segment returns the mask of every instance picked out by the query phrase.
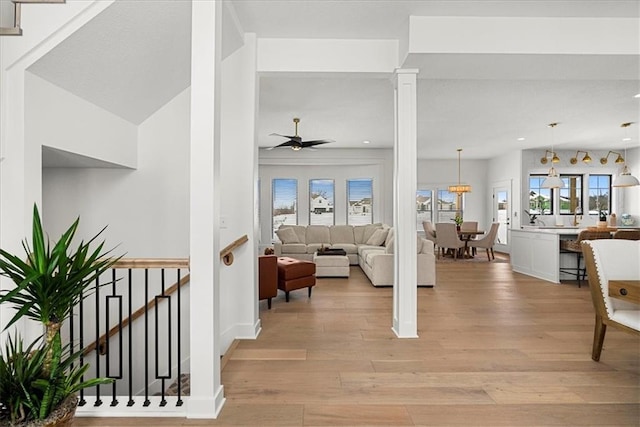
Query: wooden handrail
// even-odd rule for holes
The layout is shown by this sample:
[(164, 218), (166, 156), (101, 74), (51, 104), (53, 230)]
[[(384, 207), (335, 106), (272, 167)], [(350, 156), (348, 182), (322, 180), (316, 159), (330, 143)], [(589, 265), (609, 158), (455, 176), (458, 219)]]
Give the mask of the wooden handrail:
[(233, 242), (220, 251), (220, 256), (223, 261), (225, 265), (232, 265), (234, 258), (232, 252), (243, 244), (248, 241), (248, 237), (246, 234), (241, 237), (237, 239)]
[(114, 263), (112, 268), (121, 269), (125, 269), (162, 268), (189, 268), (189, 258), (169, 258), (165, 259), (159, 258), (122, 258)]
[[(153, 300), (149, 301), (147, 305), (142, 307), (137, 310), (129, 317), (128, 317), (122, 321), (122, 326), (118, 325), (114, 326), (105, 334), (104, 334), (98, 339), (83, 349), (83, 355), (86, 356), (98, 347), (99, 353), (102, 355), (106, 354), (105, 346), (107, 339), (109, 339), (118, 333), (121, 327), (123, 329), (144, 314), (146, 310), (150, 309), (156, 306), (156, 301), (155, 298)], [(179, 281), (173, 284), (164, 291), (164, 295), (168, 296), (174, 293), (178, 288), (183, 286), (190, 281), (190, 275), (188, 274)], [(120, 268), (142, 268), (140, 267), (117, 267)]]

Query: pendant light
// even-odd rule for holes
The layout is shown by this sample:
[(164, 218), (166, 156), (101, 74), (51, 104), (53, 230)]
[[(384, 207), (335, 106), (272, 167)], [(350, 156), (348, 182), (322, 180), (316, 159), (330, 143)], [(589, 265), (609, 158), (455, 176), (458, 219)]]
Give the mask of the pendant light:
[(452, 185), (448, 187), (448, 191), (452, 193), (456, 193), (460, 195), (463, 193), (471, 192), (471, 186), (467, 184), (461, 184), (460, 173), (461, 169), (460, 164), (460, 155), (462, 150), (463, 149), (459, 148), (457, 149), (458, 155), (458, 181), (457, 185)]
[[(541, 187), (544, 188), (564, 188), (564, 183), (557, 173), (554, 167), (552, 165), (549, 170), (547, 178), (542, 182)], [(551, 128), (552, 138), (552, 148), (550, 152), (554, 154), (554, 158), (552, 159), (552, 163), (560, 161), (555, 154), (553, 146), (554, 146), (554, 137), (553, 130), (559, 123), (552, 123), (547, 126)]]
[[(625, 159), (623, 167), (620, 173), (614, 180), (612, 187), (626, 187), (637, 186), (640, 184), (637, 178), (631, 174), (626, 163), (627, 154), (626, 151), (626, 146), (624, 156)], [(625, 129), (625, 135), (627, 134), (627, 128), (633, 123), (629, 122), (628, 123), (624, 123), (620, 126)], [(623, 139), (627, 140), (630, 138), (626, 137)]]

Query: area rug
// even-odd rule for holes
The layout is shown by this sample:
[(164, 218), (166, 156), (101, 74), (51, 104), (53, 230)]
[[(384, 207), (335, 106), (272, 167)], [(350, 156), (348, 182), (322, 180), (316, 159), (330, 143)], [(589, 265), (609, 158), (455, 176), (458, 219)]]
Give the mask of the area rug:
[(438, 259), (436, 256), (436, 263), (452, 263), (454, 262), (459, 263), (508, 263), (510, 262), (509, 256), (502, 254), (495, 254), (495, 258), (489, 262), (487, 261), (487, 257), (485, 251), (478, 251), (474, 258), (459, 258), (456, 260), (450, 256), (443, 256), (441, 255)]

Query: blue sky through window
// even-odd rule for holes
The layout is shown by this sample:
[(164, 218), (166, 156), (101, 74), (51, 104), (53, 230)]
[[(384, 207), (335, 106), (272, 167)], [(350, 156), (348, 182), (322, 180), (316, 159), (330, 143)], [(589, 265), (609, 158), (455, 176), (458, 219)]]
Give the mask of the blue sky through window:
[(276, 208), (289, 207), (295, 204), (297, 197), (297, 179), (273, 179), (273, 207)]
[(359, 201), (365, 198), (372, 198), (372, 179), (356, 179), (354, 180), (348, 180), (348, 189), (349, 201)]

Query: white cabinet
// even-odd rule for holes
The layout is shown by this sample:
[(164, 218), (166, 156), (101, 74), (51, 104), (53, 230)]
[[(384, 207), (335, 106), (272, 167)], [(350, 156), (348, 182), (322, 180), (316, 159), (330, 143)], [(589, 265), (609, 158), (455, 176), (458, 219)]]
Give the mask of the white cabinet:
[(513, 271), (525, 274), (555, 283), (559, 283), (559, 235), (555, 233), (537, 231), (521, 230), (511, 230), (511, 242), (512, 246), (511, 255), (511, 262)]

